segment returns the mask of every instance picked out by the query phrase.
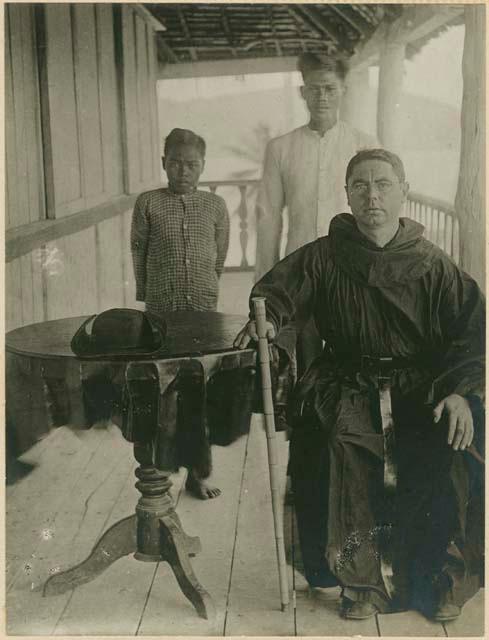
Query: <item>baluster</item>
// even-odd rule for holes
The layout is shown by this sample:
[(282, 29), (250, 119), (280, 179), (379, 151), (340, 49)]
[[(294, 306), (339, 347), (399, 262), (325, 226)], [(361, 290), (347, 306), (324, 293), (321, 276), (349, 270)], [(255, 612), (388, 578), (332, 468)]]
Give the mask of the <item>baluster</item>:
[(246, 254), (248, 242), (248, 212), (246, 195), (247, 185), (240, 185), (239, 188), (241, 197), (238, 212), (240, 219), (240, 242), (242, 253), (242, 257), (240, 266), (243, 268), (249, 267)]
[(439, 213), (438, 209), (433, 209), (433, 217), (434, 239), (434, 243), (438, 246), (440, 246), (439, 229)]
[(209, 185), (209, 188), (212, 193), (215, 194), (217, 190), (217, 185), (213, 184), (215, 185)]
[(452, 255), (454, 260), (458, 265), (459, 261), (459, 252), (460, 246), (459, 241), (460, 243), (459, 236), (459, 221), (455, 217), (453, 226), (452, 245)]
[(445, 236), (446, 230), (446, 218), (445, 214), (442, 210), (438, 210), (439, 237), (440, 239), (440, 246), (445, 252), (446, 250)]
[(448, 254), (453, 258), (453, 220), (451, 215), (447, 214), (445, 216), (445, 249)]

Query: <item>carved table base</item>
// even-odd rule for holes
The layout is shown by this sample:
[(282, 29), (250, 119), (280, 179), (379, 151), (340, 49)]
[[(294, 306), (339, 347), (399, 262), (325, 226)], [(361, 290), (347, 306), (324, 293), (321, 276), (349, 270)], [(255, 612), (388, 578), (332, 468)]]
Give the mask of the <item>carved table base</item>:
[(173, 503), (169, 490), (172, 484), (167, 473), (159, 471), (153, 467), (139, 466), (135, 473), (138, 478), (136, 486), (142, 494), (136, 508), (136, 514), (119, 521), (107, 530), (96, 544), (90, 555), (80, 564), (66, 571), (51, 576), (44, 585), (43, 595), (58, 595), (94, 579), (118, 559), (133, 552), (137, 560), (152, 562), (166, 561), (170, 564), (181, 590), (193, 605), (201, 618), (210, 619), (214, 616), (214, 607), (211, 597), (198, 581), (190, 564), (189, 556), (195, 556), (201, 549), (200, 538), (189, 536), (184, 532), (180, 521), (173, 507)]

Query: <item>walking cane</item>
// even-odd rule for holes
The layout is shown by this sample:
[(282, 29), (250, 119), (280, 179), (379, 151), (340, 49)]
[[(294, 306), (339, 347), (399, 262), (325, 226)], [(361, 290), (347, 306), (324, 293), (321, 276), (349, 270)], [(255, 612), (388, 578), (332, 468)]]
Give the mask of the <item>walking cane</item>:
[(258, 344), (258, 352), (261, 371), (263, 407), (266, 431), (271, 495), (279, 576), (282, 612), (288, 609), (289, 601), (289, 594), (284, 540), (283, 521), (283, 511), (280, 498), (280, 477), (277, 452), (275, 424), (271, 381), (269, 347), (266, 335), (266, 319), (265, 298), (256, 296), (253, 300), (257, 334), (259, 339)]

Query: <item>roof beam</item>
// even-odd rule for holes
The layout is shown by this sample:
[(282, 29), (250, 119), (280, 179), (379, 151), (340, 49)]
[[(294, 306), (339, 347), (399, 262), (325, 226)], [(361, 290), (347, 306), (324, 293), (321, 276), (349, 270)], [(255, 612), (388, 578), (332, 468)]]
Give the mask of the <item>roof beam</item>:
[(373, 65), (378, 63), (380, 53), (386, 43), (408, 44), (429, 35), (456, 18), (463, 13), (463, 6), (451, 5), (439, 5), (415, 5), (405, 8), (402, 16), (389, 24), (382, 22), (371, 37), (360, 46), (350, 60), (351, 69)]
[(358, 33), (363, 37), (365, 34), (365, 30), (363, 25), (361, 26), (358, 21), (350, 16), (340, 4), (340, 6), (333, 4), (328, 4), (328, 9), (336, 13), (341, 19), (345, 21)]
[(182, 29), (185, 36), (187, 40), (189, 45), (188, 47), (191, 57), (193, 61), (197, 61), (198, 57), (194, 46), (193, 45), (190, 30), (187, 23), (181, 7), (177, 7), (177, 11)]
[(178, 63), (179, 59), (176, 54), (163, 38), (157, 34), (156, 39), (156, 43), (158, 56), (158, 60), (162, 63), (169, 62), (174, 63)]
[(220, 5), (221, 13), (221, 17), (223, 25), (224, 31), (229, 41), (229, 43), (233, 57), (236, 57), (237, 55), (232, 31), (230, 27), (229, 21), (226, 10), (226, 6), (223, 4)]
[(158, 32), (162, 32), (166, 31), (166, 26), (159, 20), (145, 7), (141, 4), (136, 4), (134, 3), (130, 5), (133, 10), (139, 15), (148, 23), (150, 24), (154, 31)]
[(158, 79), (194, 78), (203, 77), (235, 76), (240, 75), (297, 71), (297, 56), (286, 56), (284, 57), (250, 58), (221, 60), (215, 61), (203, 61), (184, 63), (160, 65)]
[(331, 29), (330, 25), (326, 25), (324, 20), (320, 13), (314, 7), (303, 4), (305, 5), (299, 5), (295, 7), (295, 11), (298, 12), (307, 18), (310, 23), (324, 35), (325, 35), (337, 45), (342, 45), (338, 34)]

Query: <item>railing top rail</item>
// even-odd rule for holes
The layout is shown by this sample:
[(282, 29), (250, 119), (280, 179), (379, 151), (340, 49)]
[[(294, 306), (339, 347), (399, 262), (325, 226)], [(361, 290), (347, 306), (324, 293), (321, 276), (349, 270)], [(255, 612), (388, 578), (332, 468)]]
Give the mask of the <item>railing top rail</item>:
[(223, 180), (207, 181), (203, 181), (199, 182), (199, 187), (228, 186), (246, 186), (258, 184), (261, 181), (258, 179), (233, 179), (231, 180)]
[(419, 203), (444, 212), (453, 216), (453, 217), (457, 217), (457, 214), (454, 205), (448, 202), (436, 199), (413, 191), (409, 191), (408, 196), (408, 200)]

